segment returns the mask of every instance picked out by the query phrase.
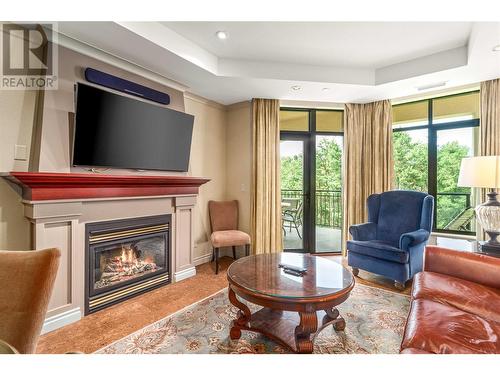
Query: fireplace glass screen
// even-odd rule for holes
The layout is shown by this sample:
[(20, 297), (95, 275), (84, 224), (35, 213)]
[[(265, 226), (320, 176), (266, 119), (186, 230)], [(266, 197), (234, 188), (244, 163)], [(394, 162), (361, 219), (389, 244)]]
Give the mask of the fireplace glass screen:
[(102, 246), (96, 245), (94, 248), (95, 254), (94, 271), (94, 290), (97, 291), (101, 289), (132, 281), (163, 270), (166, 268), (166, 236), (161, 234), (157, 234), (142, 239), (125, 241), (112, 244), (108, 243)]

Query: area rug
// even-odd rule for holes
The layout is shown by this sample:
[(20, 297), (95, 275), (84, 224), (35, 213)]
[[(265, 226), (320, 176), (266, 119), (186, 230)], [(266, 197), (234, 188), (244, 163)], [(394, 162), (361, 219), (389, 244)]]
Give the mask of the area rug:
[[(242, 337), (238, 340), (230, 340), (229, 335), (230, 325), (238, 310), (229, 302), (226, 288), (216, 294), (156, 322), (95, 352), (101, 354), (170, 354), (193, 353), (210, 354), (252, 353), (287, 353), (287, 350), (260, 334), (242, 330)], [(347, 301), (337, 307), (346, 321), (346, 330), (338, 333), (331, 327), (326, 327), (314, 341), (314, 353), (340, 353), (344, 354), (357, 353), (394, 353), (398, 352), (409, 307), (409, 297), (372, 287), (356, 285)], [(260, 308), (256, 305), (248, 304), (252, 312)]]

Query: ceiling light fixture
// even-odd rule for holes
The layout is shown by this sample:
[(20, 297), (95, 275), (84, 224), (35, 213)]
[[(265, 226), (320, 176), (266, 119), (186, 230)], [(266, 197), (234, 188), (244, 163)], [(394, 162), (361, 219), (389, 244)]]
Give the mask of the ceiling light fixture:
[(322, 89), (323, 92), (328, 92), (330, 89), (327, 87), (323, 88)]
[(441, 82), (425, 85), (415, 87), (420, 91), (436, 88), (438, 87), (442, 87), (446, 85), (447, 81), (442, 81), (444, 82)]
[(291, 88), (292, 90), (297, 91), (301, 90), (301, 86), (295, 85), (293, 86), (291, 86)]
[(222, 40), (226, 40), (228, 37), (228, 35), (226, 31), (217, 31), (216, 34), (215, 34), (218, 39)]
[(496, 52), (500, 52), (500, 44), (498, 45), (497, 45), (492, 48), (492, 51)]

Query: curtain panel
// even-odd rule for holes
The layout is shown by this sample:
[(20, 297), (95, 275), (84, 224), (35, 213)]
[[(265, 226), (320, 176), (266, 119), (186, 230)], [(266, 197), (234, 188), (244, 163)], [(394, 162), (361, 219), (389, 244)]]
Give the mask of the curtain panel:
[(346, 255), (345, 243), (350, 237), (348, 229), (351, 225), (365, 222), (367, 218), (366, 200), (370, 194), (391, 190), (393, 186), (394, 173), (392, 139), (392, 108), (389, 99), (372, 103), (362, 104), (346, 104), (344, 115), (344, 146), (343, 179), (344, 190), (343, 199), (343, 210), (344, 214), (343, 229), (344, 236), (343, 247), (343, 254)]
[[(491, 156), (500, 155), (500, 79), (493, 80), (482, 82), (480, 86), (480, 145), (479, 150), (480, 156)], [(477, 223), (476, 227), (477, 239), (481, 241), (485, 239), (484, 233), (481, 227)], [(486, 193), (488, 189), (479, 189), (480, 203), (487, 201)]]
[(279, 112), (280, 108), (278, 100), (266, 99), (253, 99), (252, 106), (253, 138), (252, 137), (253, 151), (252, 178), (251, 223), (252, 250), (254, 254), (280, 252), (282, 248), (281, 191), (280, 180), (280, 162), (279, 149), (280, 145)]

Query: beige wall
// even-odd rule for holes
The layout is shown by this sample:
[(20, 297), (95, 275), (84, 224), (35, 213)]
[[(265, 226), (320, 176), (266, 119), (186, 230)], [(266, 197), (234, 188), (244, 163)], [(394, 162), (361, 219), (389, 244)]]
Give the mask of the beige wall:
[[(35, 108), (36, 96), (36, 91), (17, 91), (0, 90), (0, 172), (15, 171), (27, 171), (28, 167)], [(17, 250), (28, 250), (30, 245), (29, 236), (29, 222), (24, 216), (19, 194), (2, 179), (0, 183), (0, 249)], [(14, 160), (15, 145), (26, 146), (26, 160)]]
[[(58, 90), (46, 91), (43, 109), (43, 119), (41, 127), (41, 136), (38, 141), (40, 149), (39, 165), (33, 165), (33, 170), (48, 172), (74, 172), (83, 173), (88, 172), (87, 168), (71, 167), (71, 154), (70, 150), (71, 138), (69, 114), (74, 112), (74, 85), (78, 82), (85, 82), (84, 71), (86, 67), (97, 69), (135, 82), (169, 94), (171, 101), (167, 107), (180, 111), (184, 111), (184, 100), (182, 92), (159, 83), (155, 82), (116, 66), (107, 63), (79, 52), (60, 46), (58, 50), (59, 61), (58, 80)], [(105, 173), (126, 174), (139, 174), (137, 171), (124, 169), (108, 169)], [(168, 172), (145, 171), (140, 174), (175, 174)]]
[(195, 244), (194, 253), (195, 263), (205, 260), (212, 252), (208, 242), (210, 233), (210, 227), (207, 207), (209, 200), (224, 200), (226, 196), (226, 112), (224, 106), (206, 100), (187, 93), (185, 97), (185, 112), (195, 116), (189, 173), (190, 175), (208, 177), (211, 181), (201, 187), (194, 211), (194, 240)]
[(243, 102), (232, 105), (227, 108), (226, 153), (226, 195), (227, 199), (235, 199), (239, 201), (239, 225), (241, 229), (249, 233), (250, 231), (250, 213), (252, 162), (251, 102)]
[[(33, 151), (40, 154), (35, 163), (14, 160), (14, 144), (26, 145), (29, 155), (35, 121), (36, 93), (32, 91), (0, 91), (1, 136), (0, 141), (0, 172), (32, 170), (58, 172), (85, 172), (80, 168), (71, 168), (70, 163), (70, 140), (69, 113), (73, 112), (73, 83), (83, 80), (83, 68), (87, 66), (94, 67), (168, 92), (172, 97), (172, 108), (184, 111), (195, 116), (189, 175), (210, 178), (210, 182), (201, 187), (194, 213), (194, 256), (197, 263), (208, 260), (211, 250), (209, 242), (210, 229), (207, 206), (209, 200), (236, 199), (240, 201), (240, 227), (249, 232), (250, 214), (251, 153), (251, 126), (250, 103), (246, 102), (226, 107), (208, 100), (167, 87), (62, 46), (59, 50), (59, 90), (45, 93), (43, 104), (43, 117), (36, 130)], [(19, 194), (3, 180), (0, 180), (0, 249), (27, 249), (30, 245), (29, 224), (24, 216)], [(135, 171), (120, 170), (110, 170), (105, 173), (139, 173)]]

